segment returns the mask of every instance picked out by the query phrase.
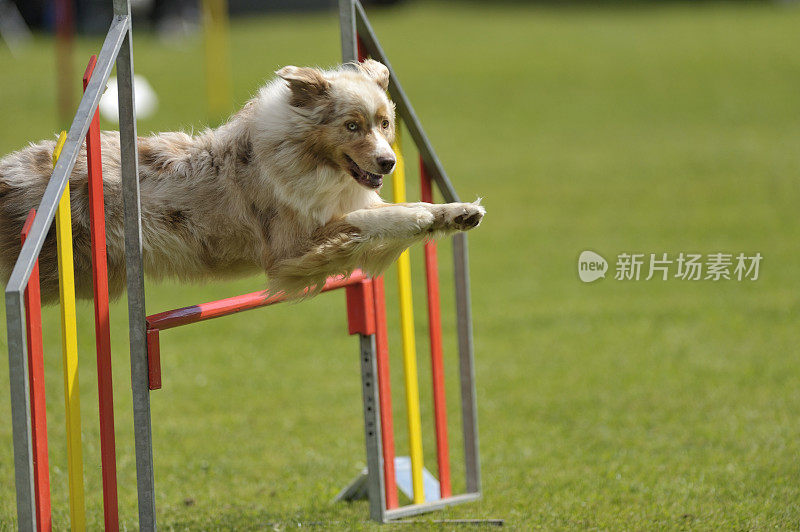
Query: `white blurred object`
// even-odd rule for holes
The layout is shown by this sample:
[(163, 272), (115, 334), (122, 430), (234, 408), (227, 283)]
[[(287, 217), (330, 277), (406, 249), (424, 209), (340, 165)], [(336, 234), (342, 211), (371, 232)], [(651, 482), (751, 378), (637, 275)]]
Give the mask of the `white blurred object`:
[[(144, 119), (150, 117), (157, 111), (158, 105), (158, 98), (154, 90), (148, 81), (142, 75), (134, 75), (134, 97), (137, 119)], [(115, 123), (119, 123), (119, 113), (117, 91), (117, 79), (112, 77), (108, 79), (107, 87), (101, 98), (99, 105), (99, 109), (102, 117), (107, 120)]]

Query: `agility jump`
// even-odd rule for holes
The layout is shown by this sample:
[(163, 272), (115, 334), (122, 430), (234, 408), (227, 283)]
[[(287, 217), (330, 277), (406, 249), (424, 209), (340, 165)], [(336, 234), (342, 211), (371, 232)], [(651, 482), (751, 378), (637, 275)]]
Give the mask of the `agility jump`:
[[(54, 159), (54, 170), (37, 212), (31, 212), (22, 234), (23, 244), (6, 289), (7, 322), (18, 526), (22, 530), (47, 530), (51, 527), (39, 301), (37, 261), (52, 220), (57, 223), (64, 365), (68, 433), (71, 525), (75, 531), (85, 529), (75, 326), (74, 283), (68, 265), (72, 264), (68, 178), (86, 138), (91, 198), (93, 286), (95, 303), (105, 530), (118, 530), (113, 409), (108, 322), (108, 282), (106, 267), (97, 105), (115, 62), (119, 79), (120, 135), (129, 326), (140, 530), (156, 530), (156, 516), (149, 392), (161, 386), (159, 330), (280, 302), (284, 297), (256, 293), (145, 317), (135, 118), (132, 93), (133, 74), (129, 1), (114, 0), (114, 17), (99, 56), (91, 61), (84, 78), (85, 92), (68, 134), (62, 134)], [(452, 496), (448, 451), (436, 250), (434, 242), (425, 244), (425, 256), (437, 448), (438, 494), (426, 497), (423, 486), (422, 447), (408, 252), (400, 258), (398, 269), (412, 486), (411, 505), (400, 507), (397, 494), (383, 277), (369, 278), (358, 271), (346, 279), (329, 279), (322, 290), (346, 288), (349, 332), (359, 335), (368, 470), (361, 484), (366, 486), (372, 519), (382, 522), (480, 498), (480, 483), (466, 234), (453, 235), (462, 420), (464, 434), (466, 493)], [(389, 92), (419, 151), (423, 201), (431, 202), (433, 180), (447, 202), (458, 202), (458, 197), (434, 153), (357, 0), (341, 0), (340, 9), (344, 61), (377, 58), (390, 69)], [(395, 146), (400, 165), (395, 172), (395, 202), (404, 200), (406, 186), (400, 141)]]

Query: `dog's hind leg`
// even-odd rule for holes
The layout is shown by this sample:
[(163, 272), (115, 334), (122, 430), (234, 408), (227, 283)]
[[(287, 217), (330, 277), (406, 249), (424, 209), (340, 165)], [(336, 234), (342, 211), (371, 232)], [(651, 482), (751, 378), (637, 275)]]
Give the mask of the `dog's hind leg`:
[(473, 228), (479, 224), (486, 210), (479, 205), (468, 203), (434, 204), (421, 203), (383, 204), (349, 213), (342, 218), (331, 222), (314, 233), (307, 249), (303, 254), (276, 262), (268, 272), (270, 292), (282, 291), (291, 296), (302, 295), (305, 289), (310, 287), (312, 293), (321, 287), (328, 276), (340, 274), (349, 274), (358, 267), (370, 274), (379, 274), (389, 266), (403, 251), (414, 243), (441, 234)]

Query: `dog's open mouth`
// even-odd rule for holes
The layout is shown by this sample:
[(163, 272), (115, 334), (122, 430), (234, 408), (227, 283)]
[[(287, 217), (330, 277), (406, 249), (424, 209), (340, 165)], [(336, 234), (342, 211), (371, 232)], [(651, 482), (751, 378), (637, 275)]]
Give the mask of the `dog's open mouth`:
[(382, 183), (382, 175), (369, 172), (364, 170), (356, 164), (354, 160), (349, 157), (350, 156), (344, 155), (348, 163), (348, 170), (352, 177), (359, 183), (367, 188), (376, 189), (381, 187)]

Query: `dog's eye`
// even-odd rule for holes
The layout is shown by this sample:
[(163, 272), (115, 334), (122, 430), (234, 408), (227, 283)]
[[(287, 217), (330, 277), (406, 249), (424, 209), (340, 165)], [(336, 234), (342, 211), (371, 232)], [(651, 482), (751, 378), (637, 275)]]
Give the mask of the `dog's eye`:
[(346, 128), (350, 131), (357, 131), (358, 129), (358, 124), (355, 122), (347, 122), (345, 125)]
[(384, 119), (381, 124), (384, 129), (388, 129), (390, 125), (390, 123), (388, 119)]

